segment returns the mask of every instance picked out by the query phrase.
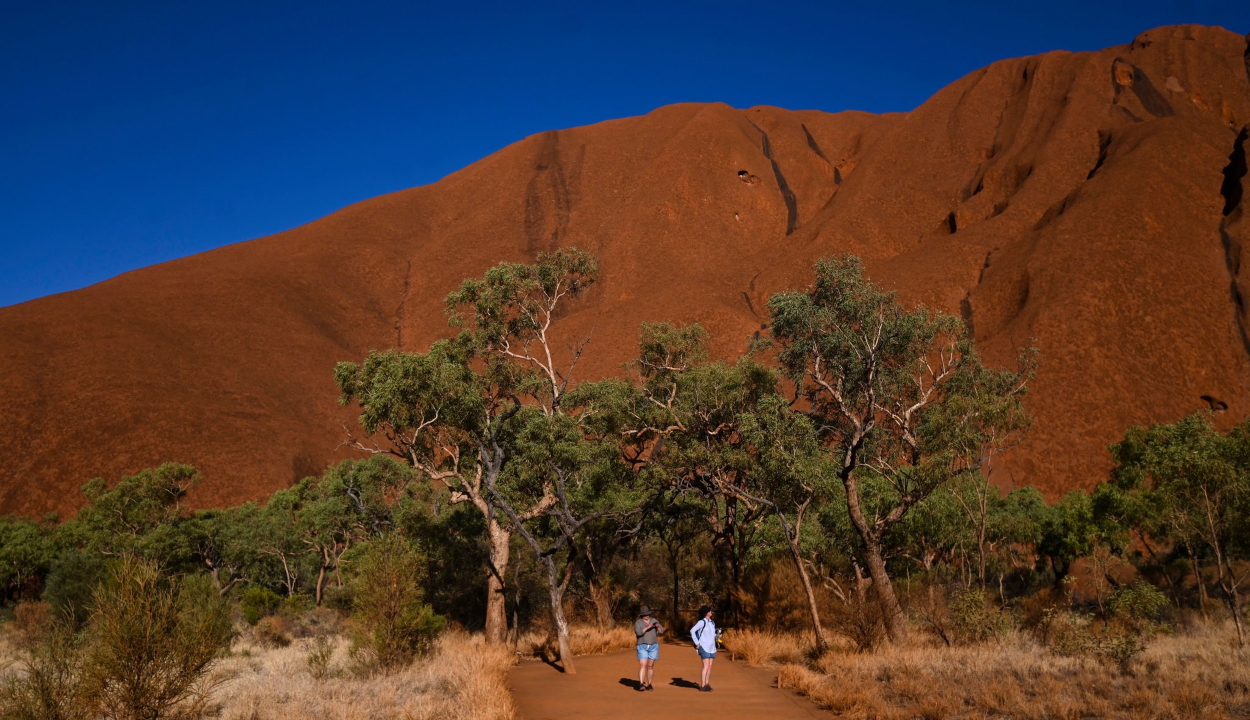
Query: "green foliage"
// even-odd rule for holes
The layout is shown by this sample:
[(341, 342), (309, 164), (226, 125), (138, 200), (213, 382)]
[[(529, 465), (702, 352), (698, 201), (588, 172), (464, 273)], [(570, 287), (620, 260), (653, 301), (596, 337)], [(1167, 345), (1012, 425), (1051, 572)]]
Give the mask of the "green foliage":
[(229, 645), (232, 633), (228, 603), (219, 596), (211, 581), (205, 576), (166, 577), (153, 562), (129, 556), (121, 557), (95, 596), (95, 612), (86, 630), (80, 683), (98, 717), (132, 720), (156, 720), (171, 716), (205, 683), (210, 669)]
[(1129, 626), (1138, 634), (1146, 633), (1155, 627), (1169, 603), (1167, 596), (1151, 584), (1139, 579), (1129, 585), (1119, 588), (1108, 601), (1108, 611), (1112, 618)]
[(954, 637), (959, 642), (972, 644), (990, 641), (1001, 641), (1015, 626), (1014, 618), (996, 605), (993, 599), (986, 591), (979, 589), (968, 589), (955, 592), (949, 606), (950, 619)]
[(254, 626), (264, 617), (275, 614), (281, 605), (283, 598), (268, 588), (261, 586), (250, 586), (243, 592), (240, 602), (244, 620), (250, 625)]
[(354, 620), (358, 630), (351, 649), (359, 669), (365, 670), (394, 668), (408, 663), (425, 651), (444, 628), (446, 622), (424, 603), (420, 580), (425, 570), (425, 560), (404, 538), (391, 534), (372, 541), (356, 567)]
[(10, 598), (19, 599), (24, 597), (35, 596), (56, 555), (56, 549), (51, 527), (25, 518), (0, 516), (0, 601)]
[(57, 615), (69, 621), (76, 627), (84, 624), (94, 608), (93, 600), (96, 588), (107, 576), (107, 566), (104, 556), (94, 553), (68, 549), (54, 561), (46, 581), (44, 597)]
[(111, 555), (126, 553), (136, 554), (168, 565), (177, 560), (178, 540), (171, 527), (183, 512), (182, 502), (190, 488), (201, 480), (198, 473), (192, 466), (168, 463), (157, 468), (145, 470), (136, 475), (126, 477), (110, 489), (102, 479), (95, 479), (84, 485), (83, 492), (88, 501), (75, 518), (67, 523), (61, 532), (76, 546), (86, 550)]

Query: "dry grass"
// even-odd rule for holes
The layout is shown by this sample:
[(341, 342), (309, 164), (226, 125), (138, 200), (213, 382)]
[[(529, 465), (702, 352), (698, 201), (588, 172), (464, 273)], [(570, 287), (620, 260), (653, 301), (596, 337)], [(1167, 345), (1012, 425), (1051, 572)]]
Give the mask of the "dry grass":
[(1096, 718), (1111, 720), (1222, 720), (1250, 715), (1250, 651), (1237, 648), (1228, 628), (1205, 628), (1183, 636), (1159, 638), (1123, 672), (1115, 665), (1090, 659), (1056, 657), (1023, 636), (1013, 636), (1003, 643), (951, 648), (921, 647), (890, 647), (871, 655), (838, 653), (828, 655), (809, 666), (793, 664), (780, 668), (778, 683), (808, 695), (814, 702), (841, 717), (886, 720), (957, 718), (1009, 718), (1021, 720)]
[(480, 637), (451, 632), (438, 641), (431, 655), (400, 671), (363, 678), (354, 677), (349, 670), (346, 641), (335, 639), (327, 677), (317, 681), (307, 660), (314, 647), (313, 640), (299, 640), (285, 648), (268, 648), (245, 642), (235, 646), (233, 655), (218, 669), (224, 680), (214, 697), (209, 712), (223, 720), (511, 720), (515, 713), (505, 676), (516, 661), (510, 649), (486, 646)]
[[(615, 626), (604, 630), (592, 625), (575, 625), (570, 628), (570, 645), (575, 656), (603, 654), (619, 650), (633, 648), (637, 642), (631, 627), (623, 625)], [(556, 641), (553, 635), (542, 632), (532, 631), (521, 635), (516, 650), (524, 655), (535, 657), (543, 656), (553, 658), (558, 656)]]
[(733, 655), (734, 659), (740, 659), (750, 666), (757, 666), (778, 663), (801, 663), (812, 653), (813, 644), (810, 639), (796, 634), (754, 630), (730, 630), (725, 633), (724, 640), (725, 646)]

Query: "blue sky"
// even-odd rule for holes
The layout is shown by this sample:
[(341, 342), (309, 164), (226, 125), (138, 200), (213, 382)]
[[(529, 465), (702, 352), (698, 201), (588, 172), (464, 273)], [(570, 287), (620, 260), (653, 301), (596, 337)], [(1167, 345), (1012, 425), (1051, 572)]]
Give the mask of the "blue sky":
[(945, 84), (994, 60), (1056, 49), (1085, 50), (1126, 43), (1145, 28), (1184, 22), (1222, 25), (1241, 34), (1250, 31), (1250, 3), (1245, 0), (1146, 2), (837, 2), (421, 3), (244, 2), (194, 0), (76, 3), (3, 0), (0, 33), (0, 306), (89, 285), (124, 271), (294, 227), (370, 196), (431, 182), (531, 133), (642, 113), (675, 101), (722, 101), (741, 108), (764, 103), (795, 109), (894, 111), (911, 109)]

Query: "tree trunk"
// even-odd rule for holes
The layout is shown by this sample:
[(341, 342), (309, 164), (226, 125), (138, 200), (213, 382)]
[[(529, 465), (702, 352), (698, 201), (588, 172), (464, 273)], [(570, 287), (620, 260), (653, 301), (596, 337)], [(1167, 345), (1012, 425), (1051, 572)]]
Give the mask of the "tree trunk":
[(588, 578), (588, 587), (591, 600), (595, 608), (597, 625), (601, 629), (605, 629), (611, 626), (613, 622), (611, 607), (611, 603), (608, 596), (608, 590), (602, 585), (595, 582), (593, 578)]
[(821, 622), (815, 592), (808, 572), (803, 562), (799, 548), (796, 541), (790, 540), (789, 544), (794, 562), (804, 588), (809, 610), (813, 624), (816, 654), (820, 656), (825, 654), (829, 647)]
[(892, 586), (881, 551), (880, 538), (869, 525), (860, 506), (857, 482), (851, 475), (849, 469), (842, 474), (843, 483), (846, 490), (848, 511), (851, 519), (864, 545), (864, 556), (882, 612), (885, 616), (886, 628), (891, 641), (897, 642), (904, 636), (906, 629), (903, 612)]
[(680, 596), (679, 562), (677, 558), (673, 558), (672, 563), (673, 573), (672, 600), (671, 621), (676, 626), (680, 626), (679, 600)]
[(1232, 613), (1238, 638), (1239, 647), (1245, 647), (1246, 643), (1243, 619), (1239, 594), (1235, 587), (1229, 592)]
[(865, 543), (864, 553), (875, 594), (885, 617), (886, 628), (891, 641), (899, 642), (906, 634), (905, 616), (892, 586), (881, 552), (880, 543), (875, 537)]
[(576, 670), (570, 644), (568, 623), (564, 613), (563, 603), (564, 585), (558, 576), (554, 558), (550, 556), (540, 558), (546, 566), (552, 617), (555, 628), (561, 665), (565, 674), (576, 674)]
[(485, 623), (485, 639), (488, 644), (501, 644), (505, 642), (507, 631), (507, 608), (504, 583), (504, 576), (510, 561), (510, 548), (511, 532), (491, 516), (488, 520), (488, 530), (490, 538), (490, 562), (487, 579), (487, 603)]

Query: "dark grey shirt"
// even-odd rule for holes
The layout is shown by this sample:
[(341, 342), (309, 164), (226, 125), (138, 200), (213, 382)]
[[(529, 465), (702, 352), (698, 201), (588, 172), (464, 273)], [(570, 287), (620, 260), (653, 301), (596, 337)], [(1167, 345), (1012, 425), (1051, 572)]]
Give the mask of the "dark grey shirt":
[[(655, 618), (648, 619), (640, 618), (635, 623), (634, 628), (638, 645), (652, 645), (658, 643), (658, 635), (664, 633), (664, 629)], [(648, 629), (648, 625), (653, 623), (656, 627)]]

